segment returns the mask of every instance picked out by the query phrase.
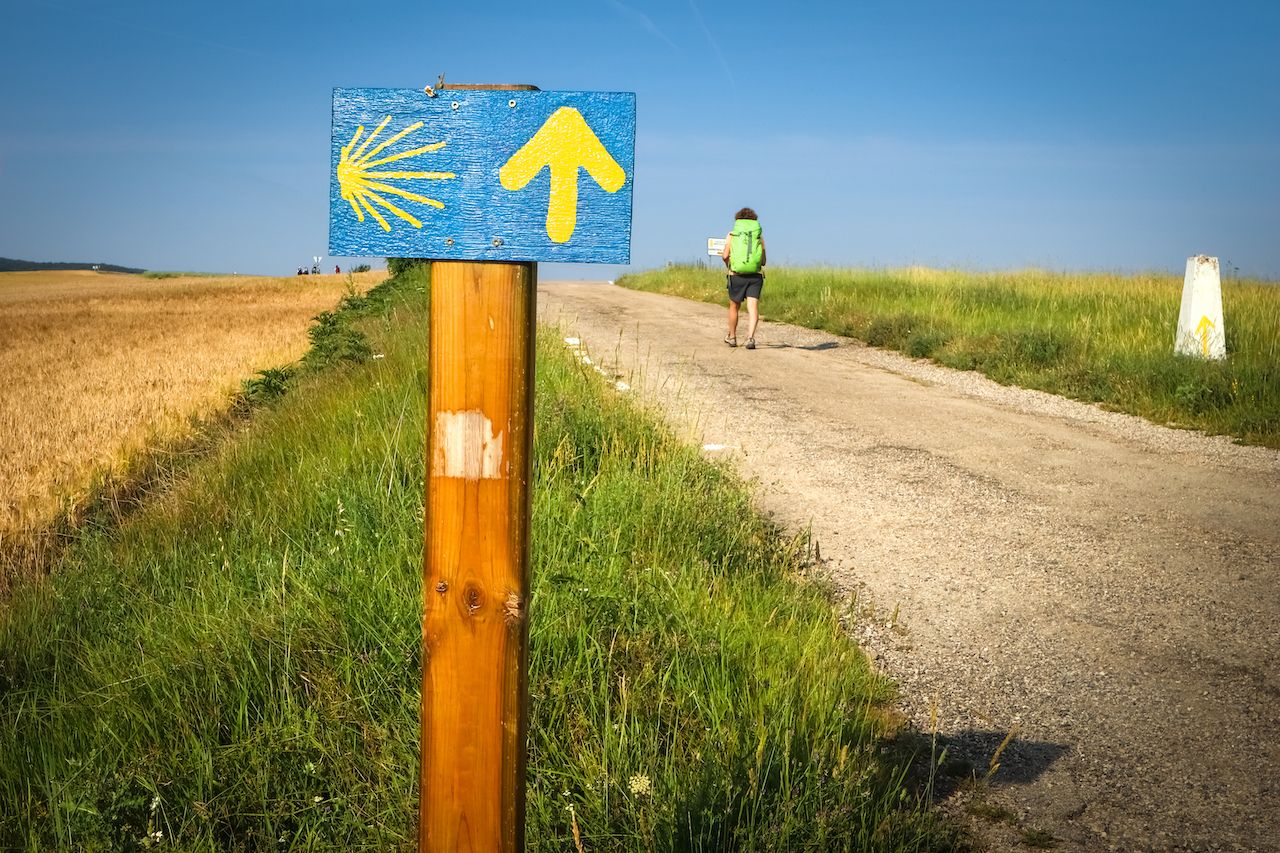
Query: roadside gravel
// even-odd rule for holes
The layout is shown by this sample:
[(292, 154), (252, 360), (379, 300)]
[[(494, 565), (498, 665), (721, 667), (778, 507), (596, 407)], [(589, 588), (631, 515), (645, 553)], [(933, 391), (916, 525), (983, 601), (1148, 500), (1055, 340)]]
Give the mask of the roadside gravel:
[(926, 739), (936, 710), (939, 738), (954, 766), (982, 778), (1011, 731), (989, 784), (954, 790), (944, 804), (992, 850), (1026, 850), (1028, 841), (1051, 838), (1060, 850), (1280, 850), (1280, 453), (1159, 425), (1043, 393), (1018, 389), (811, 330), (765, 323), (755, 352), (723, 346), (722, 309), (601, 284), (546, 283), (539, 285), (539, 311), (614, 381), (653, 400), (711, 455), (728, 456), (756, 483), (759, 507), (789, 529), (810, 529), (824, 569), (856, 606), (854, 629), (870, 654), (901, 685), (901, 707)]

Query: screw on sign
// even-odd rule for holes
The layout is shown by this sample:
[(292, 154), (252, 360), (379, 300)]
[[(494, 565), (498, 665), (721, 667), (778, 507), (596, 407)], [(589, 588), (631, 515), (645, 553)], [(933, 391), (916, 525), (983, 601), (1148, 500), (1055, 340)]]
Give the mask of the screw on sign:
[(425, 489), (422, 735), (419, 848), (425, 851), (512, 851), (524, 848), (529, 586), (529, 524), (537, 261), (629, 263), (635, 122), (634, 93), (543, 92), (529, 86), (452, 86), (436, 89), (334, 89), (331, 147), (330, 255), (431, 258), (426, 484)]

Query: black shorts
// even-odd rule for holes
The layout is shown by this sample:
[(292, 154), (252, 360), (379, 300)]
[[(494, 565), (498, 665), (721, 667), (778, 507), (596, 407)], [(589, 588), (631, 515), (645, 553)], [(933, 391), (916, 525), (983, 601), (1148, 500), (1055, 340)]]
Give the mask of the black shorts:
[(763, 274), (727, 274), (727, 288), (730, 301), (740, 303), (747, 297), (760, 299), (764, 278)]

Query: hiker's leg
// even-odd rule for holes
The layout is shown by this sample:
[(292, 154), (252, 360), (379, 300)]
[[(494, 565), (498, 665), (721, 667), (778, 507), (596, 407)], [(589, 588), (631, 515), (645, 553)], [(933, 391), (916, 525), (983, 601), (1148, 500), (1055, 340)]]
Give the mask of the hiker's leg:
[(736, 330), (738, 325), (739, 311), (740, 303), (731, 300), (729, 305), (728, 314), (728, 325), (727, 336), (730, 338), (736, 338)]
[(758, 298), (754, 297), (747, 297), (746, 299), (749, 323), (748, 339), (754, 339), (759, 321)]

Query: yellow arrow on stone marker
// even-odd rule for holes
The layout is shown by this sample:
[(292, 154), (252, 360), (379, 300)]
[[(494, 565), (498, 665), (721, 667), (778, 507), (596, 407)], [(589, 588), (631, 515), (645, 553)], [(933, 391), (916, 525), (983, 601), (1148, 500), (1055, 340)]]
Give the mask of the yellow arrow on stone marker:
[(499, 170), (499, 179), (504, 188), (511, 191), (521, 190), (546, 166), (550, 172), (550, 189), (546, 227), (548, 236), (553, 242), (564, 243), (570, 239), (576, 227), (578, 191), (578, 170), (583, 167), (602, 189), (613, 194), (625, 184), (626, 174), (605, 148), (578, 110), (571, 107), (562, 107), (553, 113), (531, 139), (512, 156)]
[(1214, 323), (1206, 316), (1203, 316), (1194, 333), (1201, 338), (1203, 354), (1207, 357), (1210, 353), (1210, 348), (1209, 339), (1211, 331), (1216, 328)]

